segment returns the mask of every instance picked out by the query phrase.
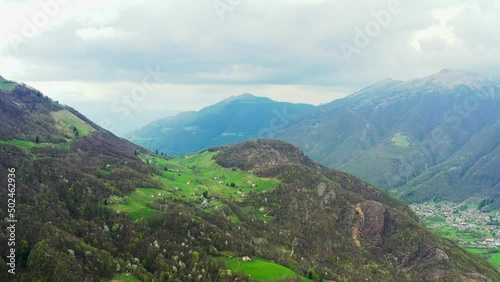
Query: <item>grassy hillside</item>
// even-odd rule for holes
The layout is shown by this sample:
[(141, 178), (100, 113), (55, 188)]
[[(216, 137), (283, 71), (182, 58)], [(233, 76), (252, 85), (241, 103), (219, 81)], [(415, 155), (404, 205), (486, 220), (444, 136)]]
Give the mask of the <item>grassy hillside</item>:
[(95, 131), (98, 127), (79, 114), (80, 116), (75, 115), (74, 110), (69, 107), (61, 105), (45, 96), (40, 92), (23, 85), (19, 85), (10, 92), (0, 91), (0, 118), (3, 122), (0, 131), (1, 140), (20, 140), (29, 141), (35, 143), (67, 143), (71, 141)]
[(151, 207), (159, 202), (163, 203), (171, 201), (188, 201), (195, 205), (204, 205), (205, 210), (212, 210), (223, 205), (219, 200), (241, 202), (251, 193), (263, 193), (275, 189), (279, 182), (275, 179), (260, 178), (247, 172), (234, 169), (227, 169), (217, 165), (213, 159), (215, 153), (207, 151), (201, 154), (169, 159), (153, 155), (141, 155), (141, 159), (146, 163), (159, 169), (161, 173), (157, 178), (164, 186), (160, 189), (139, 188), (124, 198), (111, 197), (107, 202), (117, 211), (129, 213), (133, 219), (148, 218), (160, 211)]
[(96, 131), (94, 127), (67, 110), (60, 110), (62, 111), (53, 112), (52, 115), (55, 120), (56, 124), (62, 131), (66, 131), (66, 133), (70, 134), (74, 134), (78, 136), (85, 136), (94, 131)]
[(13, 90), (14, 90), (15, 87), (17, 87), (17, 83), (6, 81), (1, 81), (0, 79), (0, 89), (4, 91), (9, 92)]

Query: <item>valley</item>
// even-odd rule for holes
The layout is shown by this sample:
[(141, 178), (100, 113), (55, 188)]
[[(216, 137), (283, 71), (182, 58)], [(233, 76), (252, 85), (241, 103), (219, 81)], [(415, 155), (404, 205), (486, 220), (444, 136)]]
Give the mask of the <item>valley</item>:
[(412, 209), (421, 219), (427, 228), (439, 235), (450, 239), (460, 246), (473, 253), (479, 254), (495, 267), (500, 268), (500, 212), (496, 211), (487, 212), (479, 211), (477, 203), (471, 203), (465, 202), (461, 203), (445, 202), (429, 203), (415, 204), (409, 205)]

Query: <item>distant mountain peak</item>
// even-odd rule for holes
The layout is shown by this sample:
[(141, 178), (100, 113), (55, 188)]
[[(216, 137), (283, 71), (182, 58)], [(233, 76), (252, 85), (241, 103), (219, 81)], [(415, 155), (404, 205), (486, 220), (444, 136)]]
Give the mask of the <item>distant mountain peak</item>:
[(7, 80), (0, 75), (0, 82), (6, 82)]
[(398, 85), (405, 82), (399, 80), (395, 80), (390, 78), (386, 78), (384, 79), (379, 81), (361, 90), (350, 95), (352, 97), (357, 96), (361, 94), (365, 93), (368, 91), (370, 91), (383, 88), (385, 87)]
[(265, 97), (259, 97), (249, 93), (245, 93), (243, 94), (235, 96), (232, 96), (222, 101), (221, 103), (238, 102), (254, 102), (273, 101), (269, 98)]
[(444, 87), (448, 88), (452, 88), (460, 85), (464, 85), (468, 86), (472, 88), (480, 88), (485, 84), (489, 82), (488, 78), (478, 73), (470, 71), (464, 70), (443, 69), (435, 74), (425, 77), (413, 80), (408, 82), (409, 84), (422, 85), (430, 83)]
[(379, 81), (375, 83), (368, 87), (371, 88), (377, 88), (386, 86), (390, 84), (398, 83), (402, 83), (404, 81), (396, 80), (395, 80), (391, 78), (386, 78), (384, 79)]
[(478, 73), (471, 71), (467, 70), (447, 69), (446, 68), (441, 70), (437, 73), (429, 76), (430, 77), (458, 77), (472, 77), (470, 76), (477, 77), (482, 77), (482, 75)]

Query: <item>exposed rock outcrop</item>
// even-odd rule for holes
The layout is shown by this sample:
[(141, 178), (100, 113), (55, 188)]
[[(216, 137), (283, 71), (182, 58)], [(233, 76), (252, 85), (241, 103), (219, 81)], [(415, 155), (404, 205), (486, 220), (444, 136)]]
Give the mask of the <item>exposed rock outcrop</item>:
[(385, 218), (386, 210), (383, 204), (375, 201), (365, 201), (360, 204), (364, 216), (364, 220), (360, 230), (361, 238), (370, 241), (374, 246), (381, 247), (383, 244), (383, 233), (385, 225)]

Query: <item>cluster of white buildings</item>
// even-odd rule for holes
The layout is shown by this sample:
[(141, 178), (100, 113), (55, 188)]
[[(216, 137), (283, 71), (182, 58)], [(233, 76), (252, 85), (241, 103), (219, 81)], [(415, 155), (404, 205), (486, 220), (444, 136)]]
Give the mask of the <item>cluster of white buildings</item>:
[(410, 206), (415, 213), (424, 221), (429, 220), (436, 222), (428, 226), (432, 229), (438, 229), (446, 227), (450, 227), (464, 234), (472, 234), (476, 239), (472, 240), (470, 238), (455, 238), (456, 241), (465, 247), (495, 249), (500, 247), (500, 216), (497, 214), (493, 215), (489, 213), (482, 212), (476, 208), (464, 207), (460, 204), (453, 203), (437, 204), (431, 204), (426, 203), (422, 204), (414, 204)]

